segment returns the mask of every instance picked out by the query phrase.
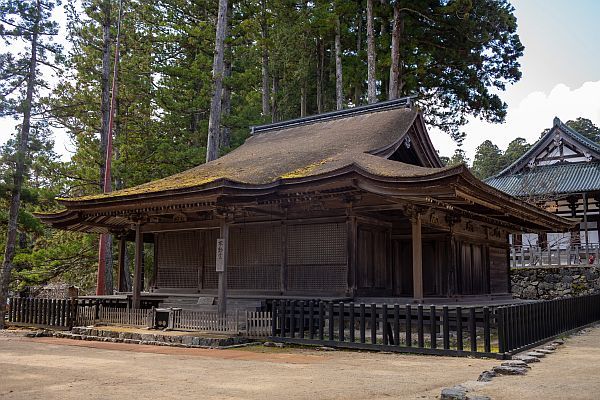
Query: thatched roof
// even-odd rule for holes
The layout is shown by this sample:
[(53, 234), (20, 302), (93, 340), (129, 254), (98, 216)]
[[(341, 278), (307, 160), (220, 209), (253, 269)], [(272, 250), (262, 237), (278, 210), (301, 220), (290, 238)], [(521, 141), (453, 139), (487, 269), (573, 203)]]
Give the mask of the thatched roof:
[(306, 193), (328, 196), (332, 193), (339, 197), (345, 191), (368, 194), (384, 202), (400, 200), (425, 207), (433, 205), (447, 209), (462, 209), (482, 219), (494, 215), (493, 223), (514, 227), (522, 226), (531, 229), (561, 229), (570, 227), (570, 222), (510, 196), (485, 184), (473, 176), (464, 165), (443, 167), (426, 131), (422, 115), (402, 101), (393, 101), (252, 128), (251, 137), (239, 148), (216, 160), (166, 178), (111, 193), (61, 200), (67, 210), (45, 215), (37, 214), (45, 223), (61, 229), (99, 233), (129, 229), (136, 215), (173, 214), (190, 207), (196, 210), (214, 210), (223, 205), (254, 208), (259, 204), (267, 204), (275, 198), (293, 197), (304, 198)]
[[(139, 195), (201, 187), (221, 180), (250, 185), (266, 185), (277, 181), (319, 176), (353, 165), (371, 174), (390, 177), (422, 176), (437, 172), (441, 164), (430, 143), (425, 143), (423, 162), (424, 167), (391, 161), (374, 154), (393, 152), (402, 142), (417, 120), (422, 123), (420, 114), (414, 109), (398, 107), (372, 113), (359, 109), (337, 114), (333, 117), (297, 125), (291, 124), (278, 127), (264, 126), (254, 130), (254, 134), (240, 147), (216, 160), (159, 180), (106, 194), (101, 194), (61, 200), (66, 201), (78, 201)], [(423, 140), (414, 140), (410, 142), (423, 147)]]

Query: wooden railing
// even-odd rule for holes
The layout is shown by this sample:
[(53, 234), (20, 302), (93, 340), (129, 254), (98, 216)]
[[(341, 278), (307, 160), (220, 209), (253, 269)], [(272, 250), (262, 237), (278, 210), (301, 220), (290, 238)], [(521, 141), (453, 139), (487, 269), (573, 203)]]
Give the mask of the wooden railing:
[(70, 329), (76, 320), (77, 306), (76, 300), (68, 299), (46, 299), (24, 298), (9, 298), (9, 304), (8, 321), (13, 324), (18, 325), (49, 327), (64, 329)]
[(600, 320), (600, 294), (586, 296), (493, 307), (479, 307), (439, 306), (337, 303), (318, 301), (275, 301), (273, 306), (271, 339), (287, 343), (322, 345), (331, 347), (429, 354), (504, 358), (557, 336)]
[(565, 247), (557, 246), (548, 248), (544, 248), (537, 246), (511, 246), (510, 262), (511, 268), (543, 267), (560, 266), (577, 266), (592, 265), (599, 266), (600, 262), (599, 258), (600, 252), (600, 248), (598, 244), (590, 244), (587, 246), (581, 246)]
[(181, 310), (173, 313), (172, 329), (218, 333), (232, 333), (237, 334), (240, 329), (239, 313), (237, 312), (232, 314), (222, 315), (216, 312), (196, 311)]
[(600, 294), (592, 295), (505, 306), (497, 308), (499, 347), (498, 352), (503, 353), (515, 353), (566, 332), (582, 327), (600, 320)]
[(271, 335), (272, 331), (272, 326), (273, 318), (271, 312), (257, 311), (259, 312), (246, 311), (246, 326), (245, 333), (247, 337), (267, 337)]
[(461, 307), (409, 305), (367, 304), (320, 302), (277, 301), (273, 303), (272, 336), (274, 340), (300, 344), (317, 344), (326, 346), (443, 355), (473, 355), (491, 357), (497, 356), (498, 343), (495, 328), (495, 316), (488, 307)]
[(100, 306), (99, 311), (99, 317), (98, 321), (104, 324), (126, 325), (130, 326), (147, 327), (152, 326), (152, 310), (146, 309), (113, 308)]

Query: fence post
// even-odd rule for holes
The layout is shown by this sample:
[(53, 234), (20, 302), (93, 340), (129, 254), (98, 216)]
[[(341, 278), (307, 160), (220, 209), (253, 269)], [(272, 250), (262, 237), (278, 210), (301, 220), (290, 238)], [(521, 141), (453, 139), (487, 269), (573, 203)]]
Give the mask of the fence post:
[(412, 347), (412, 311), (411, 306), (412, 305), (408, 304), (405, 307), (405, 326), (406, 346), (411, 347)]
[(400, 331), (399, 310), (399, 305), (394, 303), (394, 344), (398, 346), (399, 344), (400, 346)]
[(491, 343), (490, 320), (490, 311), (489, 309), (486, 305), (483, 309), (483, 313), (484, 333), (484, 351), (488, 353), (491, 352)]
[(449, 349), (450, 347), (449, 343), (450, 343), (449, 321), (449, 311), (448, 306), (443, 306), (442, 314), (443, 322), (443, 348), (445, 349)]
[(324, 305), (323, 301), (319, 301), (319, 318), (318, 322), (319, 328), (319, 340), (324, 340)]
[(300, 300), (299, 305), (299, 337), (304, 340), (305, 332), (305, 302)]
[(389, 339), (387, 333), (388, 316), (387, 315), (387, 304), (383, 304), (382, 307), (382, 326), (383, 324), (382, 334), (383, 344), (386, 345), (389, 343)]
[(297, 301), (293, 300), (290, 303), (289, 311), (290, 317), (290, 337), (293, 338), (295, 337), (296, 326), (295, 321), (296, 323), (296, 319), (295, 310), (296, 302)]
[(277, 323), (278, 315), (277, 311), (278, 309), (276, 300), (273, 300), (272, 305), (272, 325), (271, 329), (272, 337), (275, 337), (277, 333)]
[(339, 302), (339, 308), (338, 313), (339, 311), (338, 320), (338, 333), (339, 339), (337, 339), (341, 342), (345, 342), (345, 315), (344, 304), (343, 302)]
[(418, 343), (418, 347), (423, 348), (424, 346), (424, 336), (423, 315), (423, 307), (422, 305), (418, 305), (417, 310), (417, 319)]
[(329, 301), (328, 304), (328, 337), (330, 341), (334, 341), (334, 321), (335, 323), (334, 316), (334, 306), (333, 301)]
[(355, 319), (354, 304), (352, 301), (349, 305), (349, 333), (350, 339), (349, 337), (350, 342), (355, 342)]
[(365, 307), (366, 307), (364, 303), (362, 303), (361, 302), (359, 311), (360, 313), (360, 317), (359, 315), (360, 321), (360, 343), (365, 343), (366, 341), (366, 324)]
[(437, 320), (436, 309), (434, 305), (430, 305), (430, 347), (433, 349), (437, 348)]
[(499, 353), (504, 354), (507, 350), (506, 346), (505, 325), (505, 310), (502, 306), (496, 309), (496, 313), (498, 330), (498, 335)]
[(372, 303), (374, 304), (371, 304), (371, 342), (372, 344), (376, 344), (377, 340), (377, 313), (376, 304)]
[(314, 331), (315, 329), (314, 324), (315, 318), (314, 301), (312, 300), (310, 301), (309, 302), (309, 313), (308, 311), (309, 317), (309, 337), (310, 339), (314, 339)]
[(462, 352), (463, 348), (463, 336), (462, 315), (462, 309), (459, 305), (457, 308), (456, 306), (456, 312), (457, 334), (457, 350)]
[(470, 307), (469, 314), (470, 335), (471, 347), (471, 351), (473, 352), (477, 352), (477, 345), (476, 324), (476, 311), (475, 307)]

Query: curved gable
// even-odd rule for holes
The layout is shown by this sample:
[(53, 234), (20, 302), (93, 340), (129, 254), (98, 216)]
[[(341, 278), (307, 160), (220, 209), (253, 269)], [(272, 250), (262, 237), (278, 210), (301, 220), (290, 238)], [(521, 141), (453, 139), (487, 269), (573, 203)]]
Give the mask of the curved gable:
[(600, 146), (564, 124), (560, 119), (556, 117), (552, 128), (541, 138), (522, 156), (509, 166), (492, 178), (500, 178), (520, 173), (538, 166), (546, 166), (564, 163), (577, 163), (596, 162), (600, 161)]

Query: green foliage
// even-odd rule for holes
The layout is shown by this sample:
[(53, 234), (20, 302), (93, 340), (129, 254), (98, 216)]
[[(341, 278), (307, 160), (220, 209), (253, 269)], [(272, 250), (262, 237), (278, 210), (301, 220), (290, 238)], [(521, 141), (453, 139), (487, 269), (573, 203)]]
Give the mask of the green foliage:
[(481, 179), (484, 179), (491, 176), (502, 167), (502, 153), (500, 149), (489, 140), (487, 140), (477, 147), (475, 157), (473, 162), (472, 171), (474, 175)]
[[(532, 146), (523, 138), (519, 137), (512, 140), (509, 144), (502, 157), (502, 162), (500, 168), (501, 170), (509, 166), (529, 150)], [(499, 170), (494, 172), (500, 172)]]
[(600, 127), (596, 126), (591, 120), (584, 118), (580, 117), (574, 120), (570, 120), (565, 123), (567, 126), (581, 134), (590, 140), (596, 143), (600, 144)]
[(477, 147), (475, 157), (472, 168), (472, 172), (481, 179), (486, 179), (498, 173), (510, 165), (525, 153), (532, 146), (524, 139), (519, 137), (510, 142), (505, 152), (503, 152), (494, 144), (489, 140), (484, 141), (481, 145)]
[(443, 164), (447, 166), (454, 166), (462, 164), (468, 165), (469, 164), (469, 160), (466, 156), (465, 152), (461, 147), (457, 147), (452, 157), (441, 157)]

